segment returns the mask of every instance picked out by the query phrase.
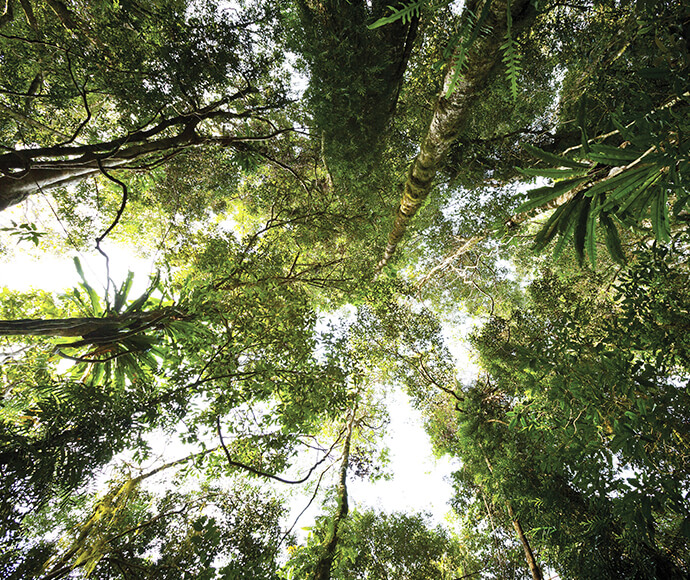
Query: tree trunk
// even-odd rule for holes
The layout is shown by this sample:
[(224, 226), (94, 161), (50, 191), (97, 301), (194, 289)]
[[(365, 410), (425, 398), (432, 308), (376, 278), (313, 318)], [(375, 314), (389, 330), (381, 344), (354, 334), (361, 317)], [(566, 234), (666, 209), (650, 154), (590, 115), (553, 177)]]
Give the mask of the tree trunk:
[(523, 530), (519, 521), (515, 515), (511, 505), (507, 501), (507, 508), (514, 527), (524, 549), (525, 555), (533, 580), (543, 580), (543, 575), (537, 563), (528, 540)]
[[(466, 73), (460, 77), (451, 94), (447, 95), (454, 76), (453, 62), (448, 68), (441, 93), (437, 100), (427, 134), (421, 145), (420, 152), (410, 167), (395, 222), (390, 232), (386, 249), (376, 268), (377, 273), (385, 266), (393, 255), (411, 220), (425, 201), (437, 172), (448, 150), (456, 139), (466, 121), (469, 108), (474, 103), (489, 77), (491, 70), (500, 59), (500, 50), (507, 28), (507, 2), (503, 0), (492, 0), (490, 12), (484, 25), (491, 28), (491, 32), (483, 38), (475, 41), (466, 57)], [(515, 28), (524, 26), (530, 22), (533, 14), (529, 0), (514, 0), (510, 5)], [(481, 12), (483, 2), (476, 2), (469, 6), (476, 15)]]
[(105, 169), (134, 169), (133, 165), (145, 165), (147, 160), (157, 161), (189, 146), (211, 144), (226, 147), (247, 148), (246, 142), (267, 140), (282, 133), (278, 131), (266, 136), (200, 136), (196, 130), (200, 122), (211, 119), (232, 120), (251, 118), (253, 111), (245, 110), (237, 113), (222, 109), (223, 105), (240, 100), (255, 90), (249, 87), (224, 100), (210, 104), (206, 107), (162, 120), (156, 124), (109, 141), (82, 145), (67, 144), (16, 150), (0, 155), (0, 211), (21, 202), (30, 194), (57, 187), (74, 184)]
[[(536, 561), (535, 557), (528, 540), (520, 523), (515, 514), (510, 501), (506, 500), (505, 501), (508, 513), (514, 528), (523, 547), (527, 563), (531, 573), (533, 580), (543, 580), (543, 576), (540, 568)], [(493, 467), (488, 457), (480, 444), (485, 461), (490, 473), (493, 475)]]
[(82, 346), (86, 344), (103, 344), (116, 342), (124, 336), (129, 336), (133, 333), (144, 330), (175, 315), (173, 310), (165, 308), (148, 312), (127, 314), (102, 318), (94, 317), (70, 318), (49, 320), (37, 319), (0, 320), (0, 336), (41, 336), (64, 337), (81, 337), (85, 340), (74, 343), (68, 346)]
[(336, 552), (337, 544), (339, 539), (338, 532), (339, 525), (346, 517), (348, 513), (348, 499), (346, 482), (350, 451), (350, 445), (356, 410), (356, 405), (352, 412), (348, 426), (348, 430), (344, 444), (343, 456), (340, 468), (338, 487), (338, 502), (331, 526), (330, 532), (324, 543), (322, 555), (316, 565), (314, 573), (313, 580), (330, 580), (331, 576), (331, 569)]
[[(24, 201), (29, 194), (78, 183), (84, 179), (100, 172), (96, 162), (88, 166), (77, 166), (58, 168), (33, 168), (24, 173), (20, 177), (10, 176), (0, 177), (0, 211)], [(108, 169), (116, 167), (116, 162), (103, 163), (103, 168)], [(69, 165), (66, 161), (62, 165)], [(121, 165), (127, 162), (122, 160)]]

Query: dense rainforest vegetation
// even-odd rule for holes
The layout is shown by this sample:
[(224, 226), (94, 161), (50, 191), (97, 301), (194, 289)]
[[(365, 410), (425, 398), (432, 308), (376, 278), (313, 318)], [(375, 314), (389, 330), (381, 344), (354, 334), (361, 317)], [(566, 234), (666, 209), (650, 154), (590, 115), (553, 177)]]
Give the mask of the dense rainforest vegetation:
[[(452, 579), (468, 578), (679, 579), (690, 576), (690, 7), (685, 1), (396, 0), (391, 4), (377, 0), (3, 0), (0, 4), (0, 254), (21, 269), (25, 249), (73, 257), (81, 282), (68, 292), (0, 290), (0, 578)], [(352, 509), (347, 483), (386, 476), (387, 395), (403, 388), (422, 417), (436, 454), (454, 457), (452, 525), (438, 526), (423, 514)], [(155, 259), (158, 270), (140, 296), (132, 290), (138, 273), (111, 278), (109, 249), (116, 242)], [(303, 524), (287, 519), (288, 503), (322, 505), (307, 538), (295, 533)], [(461, 326), (478, 370), (471, 379), (452, 354)], [(79, 257), (96, 249), (107, 271), (101, 280), (84, 268)]]

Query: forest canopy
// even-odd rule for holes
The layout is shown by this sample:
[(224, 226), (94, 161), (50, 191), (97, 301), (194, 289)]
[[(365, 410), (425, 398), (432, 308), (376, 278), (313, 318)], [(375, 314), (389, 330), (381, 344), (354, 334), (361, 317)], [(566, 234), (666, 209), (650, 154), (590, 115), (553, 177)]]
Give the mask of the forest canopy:
[[(62, 292), (0, 286), (0, 576), (4, 578), (390, 579), (524, 578), (681, 579), (690, 576), (690, 11), (686, 2), (660, 0), (567, 2), (532, 0), (401, 1), (357, 0), (147, 0), (5, 0), (0, 3), (0, 257), (19, 272), (30, 257), (69, 257), (80, 282)], [(352, 500), (352, 482), (390, 478), (386, 433), (396, 392), (403, 392), (422, 421), (435, 455), (453, 458), (451, 517), (442, 525), (423, 513), (389, 512)], [(155, 263), (155, 274), (112, 275), (116, 244)], [(295, 506), (321, 508), (313, 523), (287, 518)], [(104, 266), (101, 277), (84, 266), (89, 254)], [(471, 350), (471, 362), (456, 357), (459, 347)]]

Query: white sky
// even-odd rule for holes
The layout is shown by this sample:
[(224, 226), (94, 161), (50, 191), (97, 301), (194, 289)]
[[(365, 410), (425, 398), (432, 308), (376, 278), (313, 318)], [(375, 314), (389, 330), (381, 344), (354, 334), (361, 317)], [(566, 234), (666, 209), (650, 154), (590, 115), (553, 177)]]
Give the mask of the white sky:
[[(75, 251), (71, 256), (53, 256), (47, 255), (38, 259), (28, 256), (9, 262), (0, 262), (0, 285), (15, 290), (24, 291), (33, 288), (56, 292), (61, 292), (77, 285), (80, 280), (73, 261), (73, 256), (79, 256), (86, 278), (98, 290), (106, 280), (106, 272), (105, 259), (95, 251), (90, 253), (79, 253)], [(102, 246), (110, 258), (110, 276), (118, 286), (125, 280), (129, 269), (135, 272), (132, 289), (129, 295), (135, 297), (143, 293), (148, 286), (152, 266), (150, 261), (132, 256), (130, 252), (119, 246), (103, 243)]]
[(349, 494), (354, 505), (358, 507), (373, 507), (384, 511), (429, 512), (437, 522), (443, 521), (449, 509), (448, 502), (451, 496), (452, 490), (447, 478), (459, 465), (453, 465), (449, 456), (435, 460), (429, 437), (424, 430), (421, 415), (412, 406), (408, 396), (404, 392), (396, 391), (391, 394), (388, 409), (391, 421), (384, 441), (390, 449), (390, 465), (388, 469), (394, 476), (390, 481), (382, 481), (372, 484), (366, 481), (354, 480), (349, 485)]

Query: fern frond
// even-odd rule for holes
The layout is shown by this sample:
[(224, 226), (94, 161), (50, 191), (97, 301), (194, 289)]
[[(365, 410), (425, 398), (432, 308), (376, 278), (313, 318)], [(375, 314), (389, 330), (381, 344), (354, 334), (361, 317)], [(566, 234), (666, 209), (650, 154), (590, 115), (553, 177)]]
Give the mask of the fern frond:
[(369, 29), (375, 29), (388, 24), (401, 20), (403, 24), (409, 23), (414, 17), (419, 16), (422, 6), (426, 4), (429, 0), (418, 0), (407, 5), (400, 9), (397, 9), (392, 6), (387, 6), (393, 13), (390, 15), (379, 19), (367, 27)]
[(506, 66), (506, 77), (510, 84), (511, 94), (515, 102), (518, 97), (518, 76), (522, 69), (521, 64), (521, 60), (522, 56), (516, 48), (516, 42), (512, 35), (512, 19), (510, 1), (507, 4), (507, 30), (505, 36), (505, 41), (501, 46), (503, 53), (503, 61)]
[(449, 66), (453, 73), (445, 93), (447, 99), (452, 94), (459, 79), (462, 71), (466, 63), (467, 54), (472, 45), (481, 37), (488, 35), (492, 29), (485, 23), (488, 17), (491, 3), (490, 0), (485, 3), (481, 13), (478, 18), (470, 9), (466, 9), (466, 15), (459, 35), (457, 44), (452, 51), (452, 58)]

